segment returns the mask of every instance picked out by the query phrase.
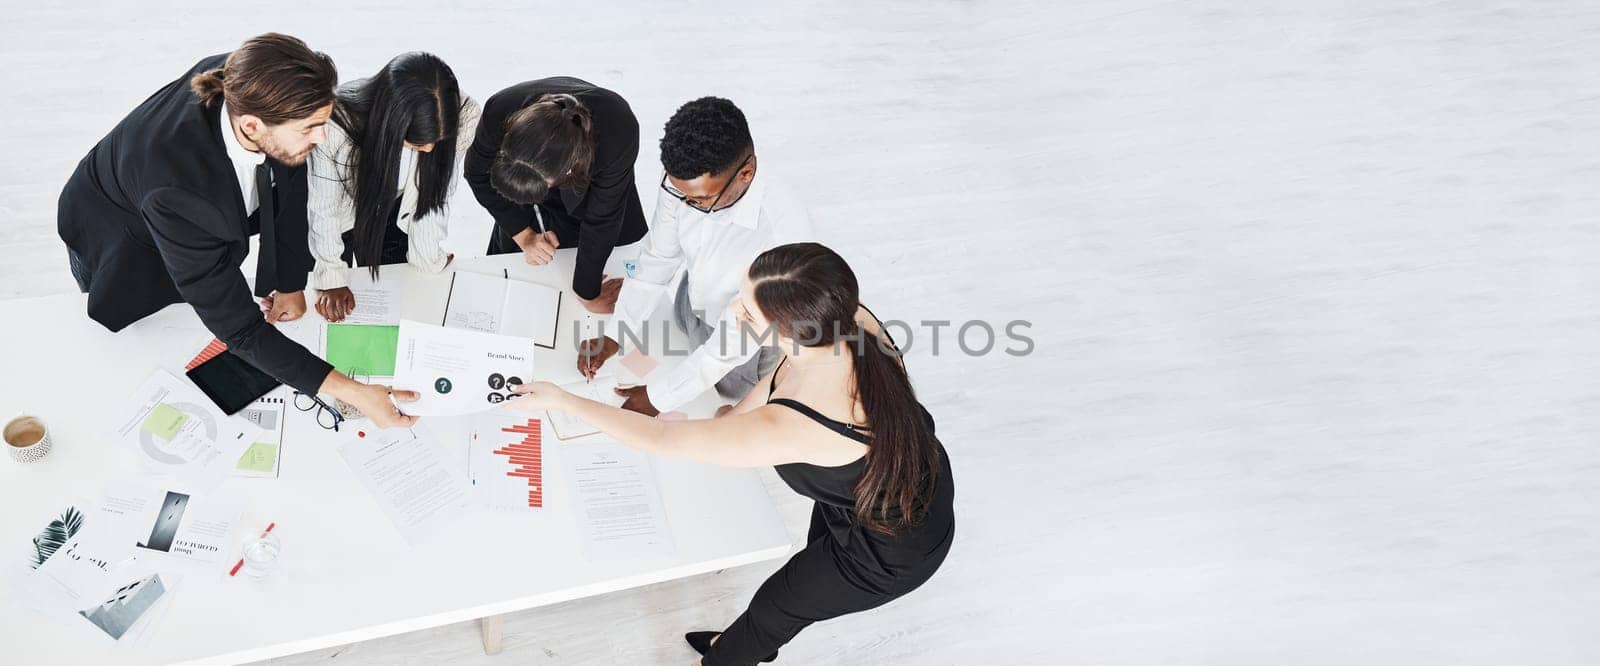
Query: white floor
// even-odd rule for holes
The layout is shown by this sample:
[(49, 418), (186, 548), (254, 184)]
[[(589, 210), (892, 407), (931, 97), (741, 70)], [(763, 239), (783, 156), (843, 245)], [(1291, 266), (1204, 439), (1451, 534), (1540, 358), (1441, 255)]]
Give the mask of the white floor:
[[(654, 188), (660, 124), (677, 104), (705, 93), (731, 97), (749, 113), (764, 168), (784, 175), (809, 200), (823, 238), (854, 262), (874, 309), (899, 320), (1030, 320), (1037, 347), (1028, 357), (962, 355), (946, 329), (937, 357), (920, 337), (908, 362), (956, 465), (960, 534), (946, 568), (920, 591), (876, 611), (811, 627), (782, 652), (785, 663), (1353, 664), (1592, 664), (1600, 661), (1594, 624), (1600, 596), (1600, 134), (1600, 5), (1586, 0), (1446, 2), (805, 2), (779, 8), (762, 2), (550, 3), (390, 2), (280, 10), (224, 2), (66, 9), (3, 2), (0, 117), (6, 119), (0, 170), (0, 297), (29, 297), (72, 289), (54, 226), (55, 196), (78, 159), (131, 106), (193, 62), (267, 28), (294, 33), (333, 55), (347, 78), (366, 75), (400, 50), (429, 49), (452, 63), (468, 92), (482, 98), (515, 80), (572, 73), (623, 92), (644, 126), (641, 185)], [(473, 625), (448, 627), (279, 660), (283, 663), (689, 664), (680, 633), (731, 621), (776, 562), (511, 616), (503, 655), (483, 657)], [(479, 248), (486, 219), (462, 196), (452, 243)], [(769, 477), (794, 535), (802, 534), (807, 505)]]

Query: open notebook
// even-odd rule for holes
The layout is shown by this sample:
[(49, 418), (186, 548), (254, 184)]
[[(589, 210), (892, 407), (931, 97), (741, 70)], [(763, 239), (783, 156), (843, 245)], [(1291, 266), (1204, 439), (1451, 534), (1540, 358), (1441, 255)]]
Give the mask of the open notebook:
[(453, 275), (443, 326), (533, 339), (535, 345), (548, 349), (555, 348), (562, 292), (547, 286), (507, 278), (457, 271)]

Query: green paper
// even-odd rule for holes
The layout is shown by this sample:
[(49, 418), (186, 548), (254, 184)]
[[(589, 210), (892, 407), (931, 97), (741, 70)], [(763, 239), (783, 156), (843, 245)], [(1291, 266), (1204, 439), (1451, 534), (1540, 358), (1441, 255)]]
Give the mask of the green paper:
[(238, 470), (268, 473), (272, 472), (276, 464), (277, 450), (277, 445), (264, 442), (258, 442), (252, 444), (244, 453), (239, 460), (237, 466)]
[(326, 337), (327, 361), (336, 369), (348, 374), (374, 376), (393, 376), (395, 372), (399, 326), (387, 326), (340, 324), (328, 324)]
[(166, 403), (159, 403), (147, 416), (141, 425), (141, 429), (163, 439), (171, 440), (177, 432), (188, 420), (188, 415)]

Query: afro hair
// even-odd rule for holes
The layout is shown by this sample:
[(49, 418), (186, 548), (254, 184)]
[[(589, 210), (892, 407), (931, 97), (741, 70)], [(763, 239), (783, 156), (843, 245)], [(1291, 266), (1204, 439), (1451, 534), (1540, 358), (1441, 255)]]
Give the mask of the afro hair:
[(662, 163), (667, 173), (675, 178), (690, 180), (706, 174), (719, 174), (737, 165), (746, 151), (754, 146), (745, 116), (730, 100), (717, 97), (704, 97), (689, 102), (680, 107), (666, 123), (660, 145)]

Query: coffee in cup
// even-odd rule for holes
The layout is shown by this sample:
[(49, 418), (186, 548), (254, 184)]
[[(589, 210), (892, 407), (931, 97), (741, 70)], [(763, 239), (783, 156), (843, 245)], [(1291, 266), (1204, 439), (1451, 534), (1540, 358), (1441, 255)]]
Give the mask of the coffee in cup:
[(25, 463), (35, 462), (45, 457), (51, 451), (51, 442), (48, 430), (42, 420), (36, 417), (24, 415), (13, 419), (4, 426), (3, 438), (12, 459), (18, 462)]

